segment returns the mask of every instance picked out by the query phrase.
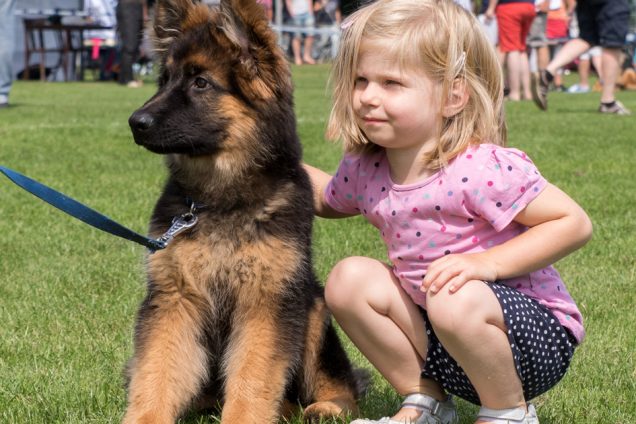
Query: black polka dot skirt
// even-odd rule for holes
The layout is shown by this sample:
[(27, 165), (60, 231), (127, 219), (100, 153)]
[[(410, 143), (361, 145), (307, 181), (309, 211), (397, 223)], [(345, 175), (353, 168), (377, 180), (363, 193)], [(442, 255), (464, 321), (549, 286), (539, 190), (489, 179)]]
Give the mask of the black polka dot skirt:
[[(566, 373), (574, 351), (575, 339), (559, 322), (557, 318), (545, 307), (533, 299), (515, 289), (499, 283), (488, 283), (501, 304), (508, 333), (508, 337), (517, 371), (523, 386), (525, 399), (528, 401), (552, 388)], [(479, 397), (464, 371), (447, 352), (435, 334), (427, 316), (426, 311), (422, 310), (426, 322), (427, 334), (429, 342), (426, 361), (421, 377), (435, 380), (448, 392), (480, 406)]]

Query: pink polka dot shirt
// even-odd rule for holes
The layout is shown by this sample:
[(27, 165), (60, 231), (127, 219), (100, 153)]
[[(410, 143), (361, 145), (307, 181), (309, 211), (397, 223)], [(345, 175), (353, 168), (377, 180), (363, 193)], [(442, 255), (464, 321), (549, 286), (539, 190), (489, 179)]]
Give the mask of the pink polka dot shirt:
[[(502, 243), (526, 231), (526, 227), (514, 221), (515, 216), (545, 188), (547, 183), (527, 155), (516, 149), (487, 144), (469, 148), (454, 159), (446, 168), (424, 180), (413, 184), (401, 185), (392, 183), (387, 159), (383, 151), (368, 155), (359, 156), (347, 154), (340, 163), (338, 171), (325, 190), (326, 202), (337, 211), (352, 214), (360, 213), (379, 230), (386, 245), (394, 273), (404, 289), (418, 305), (425, 307), (425, 294), (419, 290), (429, 264), (443, 255), (454, 253), (476, 253)], [(580, 312), (554, 267), (549, 266), (527, 275), (500, 281), (539, 301), (549, 309), (580, 343), (585, 334)]]

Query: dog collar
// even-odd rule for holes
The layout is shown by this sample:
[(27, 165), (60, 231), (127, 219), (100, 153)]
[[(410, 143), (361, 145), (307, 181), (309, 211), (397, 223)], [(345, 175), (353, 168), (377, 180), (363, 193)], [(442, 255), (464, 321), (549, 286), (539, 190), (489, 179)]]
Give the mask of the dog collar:
[(160, 248), (165, 248), (171, 240), (179, 234), (195, 226), (198, 222), (198, 218), (196, 213), (200, 210), (205, 208), (205, 205), (196, 202), (188, 197), (186, 199), (186, 203), (190, 207), (189, 211), (173, 218), (171, 227), (157, 240), (159, 242), (164, 246)]

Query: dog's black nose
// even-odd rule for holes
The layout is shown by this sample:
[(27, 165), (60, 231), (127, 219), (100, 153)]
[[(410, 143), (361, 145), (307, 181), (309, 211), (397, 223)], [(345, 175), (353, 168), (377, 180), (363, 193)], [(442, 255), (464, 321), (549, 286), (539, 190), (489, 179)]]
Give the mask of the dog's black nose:
[(146, 131), (150, 129), (154, 126), (155, 122), (153, 115), (147, 112), (141, 111), (136, 111), (130, 116), (129, 120), (129, 124), (131, 128), (135, 131)]

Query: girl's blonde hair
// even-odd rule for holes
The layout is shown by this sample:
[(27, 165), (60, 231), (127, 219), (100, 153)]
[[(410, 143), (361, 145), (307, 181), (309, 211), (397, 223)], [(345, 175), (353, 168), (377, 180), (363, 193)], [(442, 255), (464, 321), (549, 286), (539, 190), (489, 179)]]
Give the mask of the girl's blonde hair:
[(333, 105), (327, 129), (327, 137), (333, 140), (343, 140), (345, 151), (362, 153), (381, 149), (368, 139), (356, 123), (352, 102), (357, 63), (362, 42), (379, 42), (390, 58), (394, 58), (401, 69), (420, 70), (429, 78), (441, 85), (441, 99), (449, 98), (454, 82), (464, 83), (470, 97), (466, 105), (457, 115), (442, 119), (437, 148), (424, 154), (422, 161), (428, 168), (438, 169), (444, 166), (459, 153), (470, 145), (486, 142), (502, 145), (506, 143), (506, 130), (503, 107), (503, 78), (501, 68), (495, 52), (474, 16), (450, 0), (377, 0), (354, 13), (345, 22), (339, 51), (332, 70), (331, 80), (333, 87)]

